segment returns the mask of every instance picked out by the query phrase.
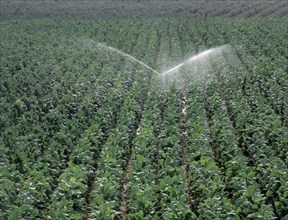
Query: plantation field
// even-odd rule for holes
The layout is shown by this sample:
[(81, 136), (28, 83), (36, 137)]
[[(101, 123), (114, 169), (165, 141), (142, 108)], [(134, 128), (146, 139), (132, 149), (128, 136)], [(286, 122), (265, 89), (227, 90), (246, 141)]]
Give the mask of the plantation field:
[[(158, 19), (115, 19), (91, 21), (77, 20), (1, 20), (0, 66), (0, 219), (184, 219), (288, 219), (288, 213), (288, 65), (288, 46), (287, 17), (279, 18), (244, 19), (198, 18)], [(161, 77), (162, 72), (203, 51), (223, 45), (227, 45), (216, 54), (182, 67), (171, 76)], [(138, 59), (156, 71), (134, 60)], [(99, 42), (108, 46), (99, 46)]]
[(233, 0), (1, 0), (0, 14), (0, 18), (5, 19), (35, 19), (39, 18), (82, 19), (88, 19), (127, 18), (140, 18), (163, 17), (169, 18), (174, 17), (213, 17), (217, 16), (228, 17), (265, 17), (269, 16), (274, 17), (283, 17), (288, 15), (288, 2), (285, 0), (243, 0), (239, 1)]

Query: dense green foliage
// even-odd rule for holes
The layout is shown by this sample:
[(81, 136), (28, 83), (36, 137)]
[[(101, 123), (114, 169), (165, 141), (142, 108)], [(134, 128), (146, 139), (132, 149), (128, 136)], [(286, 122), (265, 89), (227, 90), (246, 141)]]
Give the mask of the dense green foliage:
[(232, 0), (44, 0), (1, 0), (0, 15), (0, 19), (37, 19), (41, 18), (64, 19), (86, 19), (133, 18), (146, 18), (159, 17), (164, 18), (179, 17), (183, 18), (200, 17), (214, 17), (218, 16), (227, 17), (243, 17), (247, 18), (256, 17), (287, 17), (287, 0), (244, 0), (240, 1)]
[[(243, 219), (288, 219), (288, 53), (287, 18), (254, 20), (197, 18), (193, 19), (181, 19), (74, 21), (35, 20), (31, 21), (1, 21), (0, 68), (0, 219), (121, 219)], [(97, 41), (119, 49), (143, 61), (157, 70), (179, 63), (184, 58), (204, 49), (228, 44), (232, 45), (234, 57), (224, 52), (218, 57), (221, 62), (211, 61), (209, 71), (217, 77), (205, 86), (190, 84), (184, 93), (173, 85), (164, 92), (154, 72), (124, 57), (97, 47)]]

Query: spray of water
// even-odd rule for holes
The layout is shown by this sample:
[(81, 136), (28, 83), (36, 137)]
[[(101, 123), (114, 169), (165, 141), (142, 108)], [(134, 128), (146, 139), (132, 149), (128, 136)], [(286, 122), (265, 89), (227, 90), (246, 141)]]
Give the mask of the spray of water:
[(127, 58), (130, 60), (131, 60), (138, 63), (144, 67), (152, 71), (157, 74), (161, 74), (159, 72), (154, 69), (143, 62), (128, 54), (115, 48), (108, 46), (102, 43), (99, 43), (98, 41), (97, 45), (98, 47), (103, 49), (106, 50), (114, 52)]
[(204, 59), (207, 59), (210, 54), (217, 52), (225, 47), (227, 45), (220, 47), (206, 50), (206, 51), (200, 53), (189, 58), (183, 62), (172, 68), (162, 73), (163, 77), (164, 76), (168, 74), (172, 73), (179, 69), (186, 64), (191, 64), (189, 63), (200, 61)]
[(170, 87), (170, 85), (174, 85), (181, 89), (188, 88), (191, 84), (200, 86), (204, 88), (206, 87), (207, 83), (211, 82), (216, 77), (215, 73), (215, 66), (220, 67), (227, 65), (227, 61), (223, 57), (224, 52), (230, 56), (234, 56), (231, 47), (228, 45), (224, 45), (224, 46), (213, 48), (206, 50), (187, 59), (181, 63), (161, 73), (160, 78), (163, 84), (164, 89)]
[[(217, 58), (222, 56), (222, 52), (229, 53), (230, 47), (229, 45), (225, 45), (220, 47), (212, 48), (204, 51), (189, 58), (177, 65), (161, 73), (151, 67), (145, 63), (130, 55), (120, 50), (102, 43), (90, 40), (79, 41), (90, 48), (97, 48), (105, 51), (112, 52), (128, 59), (139, 64), (143, 67), (155, 73), (158, 78), (165, 84), (164, 87), (166, 87), (172, 84), (188, 84), (191, 82), (195, 82), (199, 84), (207, 83), (209, 79), (213, 78), (214, 74), (210, 63), (213, 62), (218, 62)], [(180, 74), (179, 70), (183, 68), (186, 69)]]

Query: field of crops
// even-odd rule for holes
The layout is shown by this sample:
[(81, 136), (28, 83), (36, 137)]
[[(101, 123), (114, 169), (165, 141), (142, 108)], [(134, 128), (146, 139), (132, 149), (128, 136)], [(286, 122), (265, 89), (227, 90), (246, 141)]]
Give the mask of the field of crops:
[[(92, 21), (20, 20), (1, 20), (0, 68), (0, 219), (132, 219), (288, 219), (288, 45), (287, 18), (236, 19), (208, 18), (186, 19), (116, 19)], [(183, 67), (176, 74), (182, 77), (180, 87), (172, 83), (166, 85), (154, 71), (112, 50), (105, 50), (96, 43), (101, 42), (135, 57), (159, 72), (176, 65), (191, 56), (207, 49), (229, 44), (229, 51), (222, 51), (213, 59), (207, 59), (196, 75), (206, 74), (213, 77), (208, 81), (196, 81), (189, 67)]]
[(288, 15), (288, 4), (287, 0), (201, 0), (1, 0), (0, 14), (0, 18), (10, 19), (41, 18), (65, 19), (70, 18), (76, 19), (123, 18), (140, 18), (163, 17), (169, 18), (174, 17), (203, 17), (207, 16), (212, 17), (218, 16), (227, 17), (244, 17), (248, 18), (255, 17), (282, 17)]

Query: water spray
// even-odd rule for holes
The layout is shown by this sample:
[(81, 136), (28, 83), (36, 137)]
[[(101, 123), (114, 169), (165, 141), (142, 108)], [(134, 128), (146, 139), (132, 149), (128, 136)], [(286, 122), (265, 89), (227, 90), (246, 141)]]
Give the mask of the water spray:
[[(187, 59), (183, 62), (175, 66), (170, 69), (160, 73), (145, 63), (130, 55), (113, 47), (107, 45), (103, 43), (97, 42), (93, 43), (92, 40), (85, 43), (91, 43), (91, 47), (95, 46), (103, 50), (113, 52), (127, 58), (128, 59), (139, 64), (149, 70), (157, 74), (158, 77), (162, 78), (165, 82), (167, 84), (166, 80), (168, 80), (168, 84), (175, 82), (179, 82), (183, 85), (187, 83), (182, 74), (180, 76), (178, 73), (179, 69), (184, 66), (188, 65), (193, 64), (193, 68), (188, 70), (188, 72), (194, 69), (194, 70), (194, 71), (189, 78), (189, 80), (199, 82), (199, 81), (206, 84), (207, 80), (207, 76), (205, 73), (207, 69), (207, 65), (202, 63), (203, 61), (205, 62), (213, 56), (219, 55), (219, 54), (224, 48), (228, 49), (229, 46), (227, 45), (206, 50)], [(201, 68), (201, 70), (195, 70), (195, 69)], [(188, 76), (186, 70), (184, 73)]]
[(167, 75), (167, 74), (172, 72), (178, 69), (186, 63), (184, 62), (178, 65), (163, 73), (162, 74), (163, 76)]
[(154, 69), (143, 62), (128, 54), (115, 48), (108, 46), (102, 43), (99, 43), (98, 41), (97, 46), (103, 49), (109, 50), (119, 54), (130, 59), (131, 60), (132, 60), (138, 63), (148, 69), (152, 71), (157, 74), (161, 74), (159, 72)]
[(172, 68), (167, 71), (161, 74), (164, 76), (172, 72), (173, 72), (181, 67), (186, 64), (191, 62), (195, 62), (201, 59), (205, 58), (214, 51), (220, 48), (216, 48), (212, 49), (209, 49), (205, 51), (193, 56), (189, 58), (185, 61)]

